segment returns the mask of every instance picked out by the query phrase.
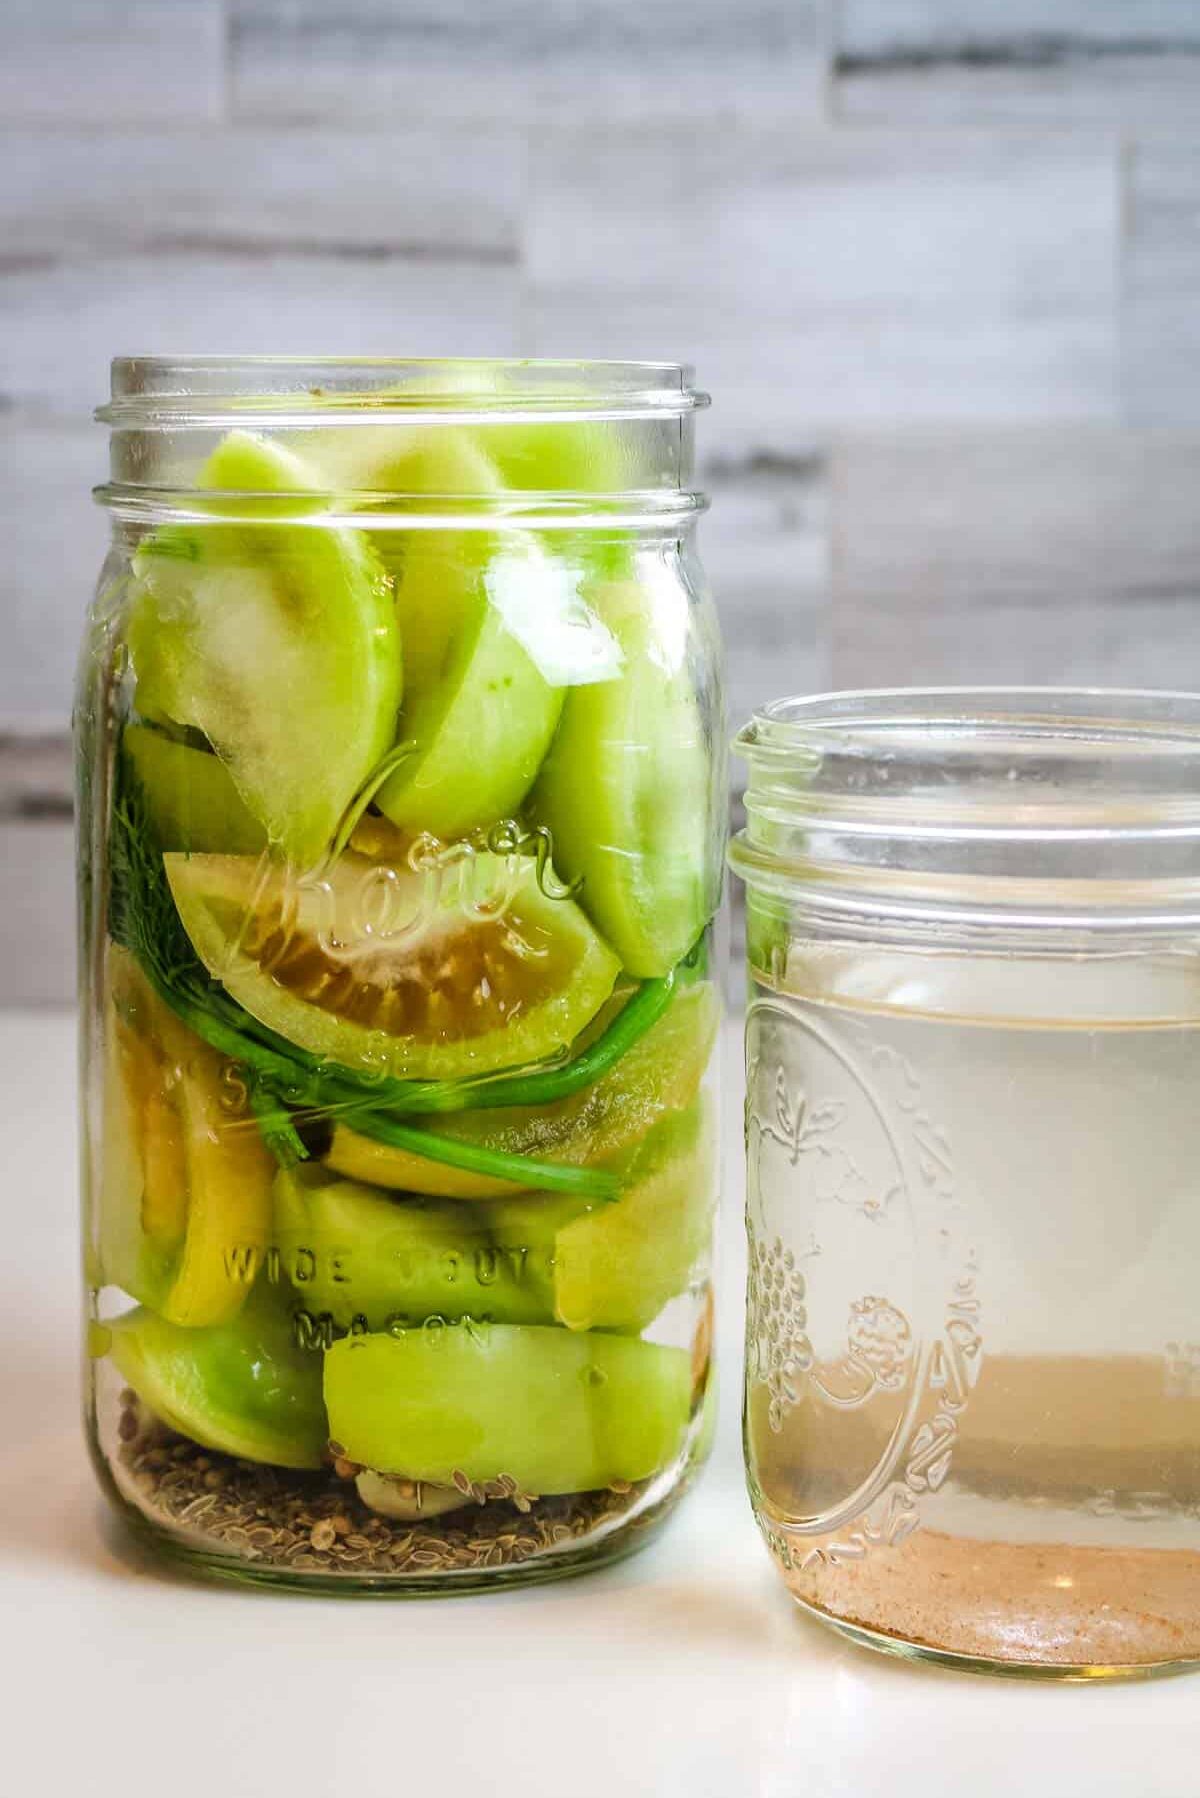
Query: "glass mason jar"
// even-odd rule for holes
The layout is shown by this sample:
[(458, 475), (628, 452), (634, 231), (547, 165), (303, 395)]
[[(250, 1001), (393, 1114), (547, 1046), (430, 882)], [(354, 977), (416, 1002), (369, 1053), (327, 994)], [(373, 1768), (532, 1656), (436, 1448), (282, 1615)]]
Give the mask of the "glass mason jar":
[(1003, 1671), (1089, 1678), (1178, 1667), (1200, 1659), (1200, 1111), (1200, 696), (982, 690), (847, 694), (777, 703), (759, 713), (738, 740), (751, 768), (745, 824), (730, 857), (746, 885), (750, 997), (746, 1036), (749, 1277), (745, 1441), (751, 1497), (761, 1530), (794, 1598), (851, 1637), (895, 1652)]
[(719, 901), (726, 810), (717, 630), (692, 540), (703, 498), (691, 488), (694, 392), (684, 368), (646, 364), (301, 362), (119, 360), (113, 369), (111, 482), (99, 491), (115, 533), (86, 636), (77, 704), (83, 993), (84, 1194), (92, 1452), (103, 1484), (124, 1517), (171, 1554), (238, 1578), (347, 1591), (459, 1590), (568, 1573), (635, 1548), (678, 1497), (705, 1451), (711, 1408), (709, 1258), (717, 1173), (713, 1080), (719, 1002), (710, 926)]

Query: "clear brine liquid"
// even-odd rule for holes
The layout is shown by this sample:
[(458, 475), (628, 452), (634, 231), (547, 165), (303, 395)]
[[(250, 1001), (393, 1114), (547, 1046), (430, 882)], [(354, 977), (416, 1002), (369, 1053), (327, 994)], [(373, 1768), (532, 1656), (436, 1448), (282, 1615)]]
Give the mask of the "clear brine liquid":
[(747, 1029), (750, 1273), (748, 1454), (763, 1526), (797, 1596), (853, 1623), (968, 1654), (1061, 1662), (1156, 1661), (1196, 1652), (1200, 1636), (1200, 1161), (1200, 984), (1187, 957), (1030, 963), (808, 947), (790, 952), (785, 980), (755, 983)]

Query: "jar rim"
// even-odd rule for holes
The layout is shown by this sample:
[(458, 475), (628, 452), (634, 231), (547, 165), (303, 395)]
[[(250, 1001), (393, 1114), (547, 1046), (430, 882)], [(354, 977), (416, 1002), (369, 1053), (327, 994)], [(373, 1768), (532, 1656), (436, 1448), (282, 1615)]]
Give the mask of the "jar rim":
[(93, 416), (116, 429), (227, 429), (254, 419), (270, 420), (274, 428), (301, 427), (320, 421), (367, 424), (402, 418), (406, 423), (483, 422), (500, 414), (514, 421), (598, 422), (681, 416), (709, 405), (709, 396), (694, 385), (694, 370), (690, 364), (655, 361), (551, 358), (409, 358), (335, 355), (320, 357), (269, 354), (229, 355), (122, 356), (111, 361), (111, 398)]
[(776, 699), (758, 708), (735, 740), (748, 761), (829, 748), (835, 741), (846, 752), (873, 757), (902, 746), (907, 736), (935, 733), (959, 737), (961, 744), (997, 731), (1016, 732), (1030, 741), (1039, 739), (1124, 741), (1141, 748), (1151, 740), (1163, 747), (1168, 741), (1190, 746), (1200, 758), (1200, 692), (1159, 689), (966, 685), (842, 690)]
[(756, 888), (803, 886), (803, 904), (921, 919), (1130, 926), (1144, 922), (1200, 925), (1200, 694), (1183, 691), (982, 686), (859, 690), (777, 700), (760, 708), (735, 741), (750, 768), (745, 825), (730, 853), (733, 869)]
[[(110, 480), (93, 493), (118, 523), (140, 530), (168, 522), (313, 523), (332, 528), (369, 521), (372, 531), (521, 530), (678, 536), (706, 508), (705, 494), (692, 486), (692, 416), (710, 401), (694, 384), (692, 367), (682, 363), (498, 358), (395, 358), (201, 355), (116, 358), (112, 365), (112, 399), (94, 415), (110, 427)], [(208, 451), (222, 435), (235, 432), (282, 438), (295, 450), (324, 435), (342, 446), (306, 487), (266, 493), (207, 487), (202, 478)], [(533, 428), (502, 483), (481, 479), (476, 457), (462, 460), (463, 483), (438, 494), (418, 479), (410, 489), (395, 458), (400, 437), (413, 446), (446, 430), (502, 431)], [(604, 434), (566, 446), (569, 432), (582, 429)], [(564, 450), (562, 483), (553, 483), (559, 446)], [(388, 452), (372, 464), (377, 442)]]

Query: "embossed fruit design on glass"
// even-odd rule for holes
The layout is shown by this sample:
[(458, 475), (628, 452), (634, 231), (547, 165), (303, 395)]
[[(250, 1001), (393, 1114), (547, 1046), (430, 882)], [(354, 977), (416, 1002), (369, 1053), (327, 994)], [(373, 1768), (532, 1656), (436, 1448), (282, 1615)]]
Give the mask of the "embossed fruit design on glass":
[(1200, 696), (983, 690), (846, 694), (767, 706), (738, 739), (750, 769), (745, 822), (730, 857), (746, 884), (749, 1003), (746, 1034), (749, 1278), (744, 1439), (752, 1504), (767, 1544), (793, 1597), (851, 1638), (898, 1653), (1007, 1672), (1090, 1678), (1173, 1669), (1200, 1661), (1200, 933)]
[(712, 1058), (720, 1005), (709, 928), (719, 900), (726, 809), (716, 625), (692, 542), (702, 498), (691, 486), (695, 392), (681, 367), (643, 364), (294, 362), (118, 361), (110, 404), (112, 544), (88, 627), (78, 694), (85, 1217), (91, 1446), (103, 1484), (127, 1520), (164, 1549), (217, 1573), (338, 1590), (427, 1591), (548, 1577), (629, 1551), (665, 1516), (706, 1451), (712, 1407), (709, 1265), (717, 1170)]

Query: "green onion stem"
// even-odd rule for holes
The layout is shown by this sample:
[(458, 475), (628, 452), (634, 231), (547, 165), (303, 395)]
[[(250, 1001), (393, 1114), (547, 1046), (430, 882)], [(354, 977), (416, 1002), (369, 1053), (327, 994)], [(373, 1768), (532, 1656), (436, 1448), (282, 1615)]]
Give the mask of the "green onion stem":
[(588, 1167), (573, 1167), (493, 1150), (448, 1139), (365, 1110), (361, 1115), (351, 1115), (350, 1122), (359, 1133), (386, 1145), (412, 1153), (420, 1157), (474, 1173), (513, 1182), (514, 1186), (566, 1192), (603, 1199), (613, 1199), (619, 1190), (619, 1182), (613, 1174)]
[[(583, 1053), (564, 1066), (525, 1073), (502, 1073), (473, 1082), (469, 1080), (422, 1083), (392, 1093), (381, 1086), (375, 1101), (388, 1110), (405, 1114), (450, 1112), (513, 1106), (542, 1106), (569, 1097), (607, 1072), (662, 1015), (671, 999), (679, 970), (673, 969), (665, 976), (644, 981), (606, 1029)], [(396, 1082), (391, 1085), (400, 1090), (406, 1083)]]
[(249, 1105), (255, 1116), (265, 1144), (281, 1167), (289, 1168), (308, 1158), (308, 1152), (297, 1132), (291, 1115), (264, 1086), (252, 1082), (249, 1089)]

